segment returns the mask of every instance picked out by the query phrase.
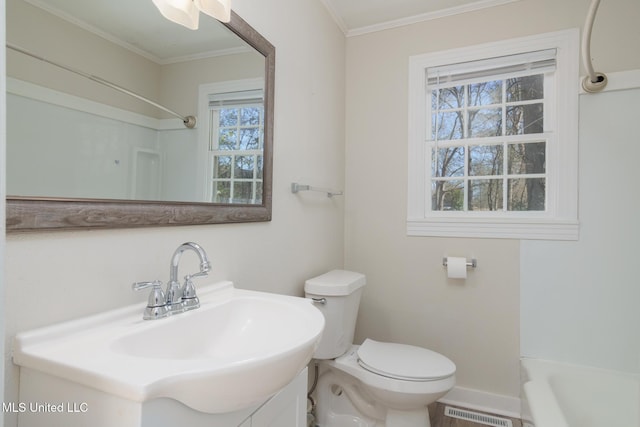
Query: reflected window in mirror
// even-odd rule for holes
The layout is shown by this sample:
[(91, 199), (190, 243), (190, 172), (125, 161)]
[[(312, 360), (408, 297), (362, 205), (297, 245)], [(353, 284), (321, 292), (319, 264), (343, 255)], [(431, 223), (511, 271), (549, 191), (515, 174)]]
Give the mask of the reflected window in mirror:
[(206, 85), (200, 89), (208, 101), (208, 153), (209, 165), (206, 179), (207, 199), (215, 203), (250, 204), (261, 204), (263, 191), (264, 141), (264, 91), (262, 87), (262, 80), (246, 80)]

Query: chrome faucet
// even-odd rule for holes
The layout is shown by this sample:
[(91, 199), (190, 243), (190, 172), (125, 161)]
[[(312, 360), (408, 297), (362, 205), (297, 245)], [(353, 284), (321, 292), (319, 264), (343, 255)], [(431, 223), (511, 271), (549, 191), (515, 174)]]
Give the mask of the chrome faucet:
[[(170, 267), (170, 276), (165, 294), (166, 298), (166, 303), (170, 311), (175, 312), (191, 310), (199, 307), (199, 301), (195, 291), (195, 287), (190, 278), (203, 276), (207, 275), (211, 268), (211, 265), (203, 248), (198, 244), (191, 242), (187, 242), (180, 245), (173, 254)], [(200, 272), (185, 276), (185, 285), (181, 288), (178, 279), (178, 265), (182, 255), (185, 250), (191, 250), (197, 253), (200, 260)]]
[[(132, 287), (135, 291), (151, 287), (152, 289), (143, 317), (146, 320), (162, 318), (181, 312), (199, 308), (200, 305), (192, 278), (207, 275), (211, 268), (211, 265), (203, 248), (197, 244), (192, 242), (187, 242), (180, 245), (173, 254), (170, 267), (170, 276), (167, 286), (166, 291), (162, 292), (160, 281), (134, 283)], [(181, 288), (178, 278), (178, 266), (182, 253), (187, 250), (192, 250), (197, 253), (200, 260), (200, 272), (185, 276), (185, 283)]]

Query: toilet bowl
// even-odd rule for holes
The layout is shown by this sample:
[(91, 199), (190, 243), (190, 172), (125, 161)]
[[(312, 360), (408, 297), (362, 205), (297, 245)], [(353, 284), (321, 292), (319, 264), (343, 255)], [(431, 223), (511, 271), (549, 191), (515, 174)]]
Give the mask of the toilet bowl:
[(353, 336), (361, 292), (365, 282), (364, 276), (359, 273), (335, 270), (305, 282), (305, 295), (313, 300), (325, 317), (325, 331), (314, 356), (319, 362), (320, 377), (317, 384), (316, 418), (318, 427), (430, 427), (428, 406), (448, 392), (455, 384), (455, 364), (445, 356), (424, 348), (396, 343), (388, 343), (367, 339), (360, 345), (352, 345)]

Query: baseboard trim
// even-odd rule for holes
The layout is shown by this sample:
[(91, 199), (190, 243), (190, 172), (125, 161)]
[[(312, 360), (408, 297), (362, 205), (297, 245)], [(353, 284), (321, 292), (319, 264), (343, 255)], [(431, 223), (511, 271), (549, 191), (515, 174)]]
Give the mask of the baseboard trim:
[(519, 398), (491, 393), (477, 390), (460, 387), (455, 387), (442, 398), (438, 400), (438, 402), (498, 415), (503, 415), (512, 418), (521, 419), (521, 402)]

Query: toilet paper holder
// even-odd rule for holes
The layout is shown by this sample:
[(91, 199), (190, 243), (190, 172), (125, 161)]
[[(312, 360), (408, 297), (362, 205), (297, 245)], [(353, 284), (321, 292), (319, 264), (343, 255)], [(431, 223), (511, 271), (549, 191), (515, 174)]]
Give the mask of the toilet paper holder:
[[(467, 267), (476, 268), (477, 266), (477, 260), (474, 258), (470, 259), (472, 260), (467, 260), (466, 265)], [(442, 263), (444, 267), (447, 267), (448, 264), (447, 257), (443, 257), (443, 259)]]

